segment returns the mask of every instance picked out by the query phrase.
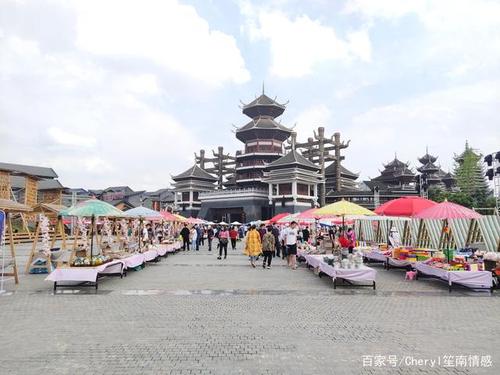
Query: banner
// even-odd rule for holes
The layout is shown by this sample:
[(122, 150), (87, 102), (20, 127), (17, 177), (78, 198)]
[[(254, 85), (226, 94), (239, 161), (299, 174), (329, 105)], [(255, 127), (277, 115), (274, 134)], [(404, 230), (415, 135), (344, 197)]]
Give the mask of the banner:
[(6, 217), (5, 212), (0, 210), (0, 246), (2, 243), (4, 233), (5, 225), (5, 219)]

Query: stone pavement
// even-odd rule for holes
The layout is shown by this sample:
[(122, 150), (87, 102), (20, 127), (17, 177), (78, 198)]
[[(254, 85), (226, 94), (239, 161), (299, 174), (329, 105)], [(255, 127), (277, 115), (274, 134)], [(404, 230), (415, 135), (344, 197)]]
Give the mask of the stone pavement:
[[(378, 269), (377, 291), (366, 288), (333, 290), (331, 278), (317, 276), (303, 265), (296, 271), (289, 270), (280, 259), (275, 258), (272, 270), (252, 269), (240, 250), (229, 252), (228, 260), (217, 260), (215, 255), (203, 249), (199, 252), (181, 252), (122, 278), (101, 279), (97, 295), (93, 290), (69, 290), (53, 295), (51, 283), (44, 282), (45, 275), (22, 275), (20, 287), (15, 288), (12, 281), (7, 283), (8, 293), (0, 296), (0, 374), (329, 374), (498, 374), (500, 361), (500, 291), (492, 295), (459, 290), (449, 294), (445, 284), (433, 280), (405, 281), (403, 271)], [(18, 251), (22, 270), (27, 248)], [(416, 360), (435, 360), (441, 363), (416, 364)]]

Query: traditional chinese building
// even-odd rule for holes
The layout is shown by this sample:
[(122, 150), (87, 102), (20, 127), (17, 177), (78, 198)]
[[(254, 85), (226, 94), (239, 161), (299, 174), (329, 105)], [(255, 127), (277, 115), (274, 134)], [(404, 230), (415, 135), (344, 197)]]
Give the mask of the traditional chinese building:
[(425, 179), (427, 188), (435, 187), (444, 189), (451, 190), (455, 183), (455, 178), (451, 173), (447, 173), (442, 170), (441, 167), (435, 164), (438, 158), (438, 157), (429, 154), (429, 153), (427, 148), (426, 153), (427, 154), (417, 159), (422, 165), (416, 169), (425, 177)]
[(198, 165), (194, 164), (191, 168), (180, 174), (172, 177), (174, 184), (174, 205), (180, 208), (182, 214), (189, 216), (197, 217), (201, 208), (200, 192), (211, 191), (215, 189), (215, 183), (218, 179), (199, 167)]
[[(213, 151), (214, 157), (207, 158), (203, 149), (196, 157), (197, 166), (215, 179), (209, 186), (196, 185), (191, 179), (189, 186), (191, 190), (187, 190), (186, 180), (179, 180), (180, 175), (174, 177), (175, 184), (174, 188), (177, 197), (184, 193), (184, 198), (189, 199), (188, 193), (197, 195), (199, 202), (193, 202), (192, 207), (200, 207), (198, 215), (206, 220), (233, 222), (231, 221), (248, 222), (261, 219), (267, 219), (280, 212), (301, 212), (318, 204), (319, 185), (324, 183), (321, 162), (327, 160), (333, 160), (331, 155), (326, 158), (326, 151), (336, 149), (335, 157), (341, 160), (339, 150), (348, 146), (340, 141), (340, 134), (336, 134), (335, 142), (325, 137), (318, 140), (318, 151), (306, 157), (299, 151), (292, 129), (282, 124), (278, 118), (284, 113), (286, 106), (263, 93), (249, 104), (242, 103), (242, 113), (250, 118), (249, 122), (234, 130), (236, 138), (243, 143), (243, 149), (236, 152), (234, 157), (223, 153), (220, 145), (218, 152)], [(177, 207), (184, 216), (193, 214), (188, 201), (177, 199)], [(284, 142), (291, 138), (294, 147), (287, 146), (287, 153)], [(213, 188), (215, 180), (219, 189)]]

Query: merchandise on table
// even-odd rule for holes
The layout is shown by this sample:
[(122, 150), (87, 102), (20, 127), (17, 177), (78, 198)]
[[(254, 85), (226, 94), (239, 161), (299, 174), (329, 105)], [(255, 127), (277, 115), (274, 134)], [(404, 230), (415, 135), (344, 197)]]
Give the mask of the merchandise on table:
[(87, 257), (75, 257), (71, 266), (76, 267), (89, 267), (98, 266), (109, 262), (113, 260), (113, 259), (107, 256), (103, 255), (99, 255), (95, 256), (91, 257), (93, 258)]

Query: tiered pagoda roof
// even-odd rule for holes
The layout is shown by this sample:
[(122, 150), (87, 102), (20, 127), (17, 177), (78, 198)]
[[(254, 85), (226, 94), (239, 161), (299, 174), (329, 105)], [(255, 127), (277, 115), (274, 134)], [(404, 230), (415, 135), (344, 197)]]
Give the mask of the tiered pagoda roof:
[[(346, 168), (342, 165), (340, 165), (341, 173), (341, 177), (344, 178), (355, 180), (359, 178), (359, 174), (352, 172)], [(334, 175), (335, 175), (336, 166), (336, 162), (332, 162), (329, 166), (325, 168), (325, 176)]]
[(384, 166), (384, 170), (381, 171), (381, 175), (371, 180), (384, 182), (389, 183), (407, 183), (412, 181), (415, 179), (415, 175), (413, 171), (409, 167), (409, 163), (405, 163), (399, 160), (395, 156), (394, 160)]
[(260, 116), (269, 116), (275, 118), (280, 116), (285, 111), (286, 107), (286, 103), (281, 104), (270, 98), (263, 92), (260, 96), (251, 102), (247, 104), (243, 104), (242, 108), (244, 114), (251, 118), (254, 118)]
[(318, 171), (319, 167), (307, 159), (295, 150), (292, 150), (285, 155), (271, 163), (267, 167), (267, 169), (279, 169), (289, 167), (299, 167), (313, 171)]
[(281, 104), (267, 96), (263, 90), (262, 94), (250, 103), (246, 104), (243, 103), (242, 112), (253, 120), (236, 130), (236, 136), (240, 141), (245, 142), (257, 139), (275, 139), (281, 141), (288, 139), (293, 130), (275, 121), (275, 118), (282, 115), (286, 108), (286, 103)]
[(188, 180), (190, 179), (195, 180), (200, 180), (213, 182), (217, 181), (217, 178), (207, 172), (199, 167), (196, 163), (193, 166), (184, 172), (178, 175), (174, 176), (172, 176), (172, 179), (177, 182), (177, 181)]
[(418, 172), (426, 176), (427, 182), (429, 186), (435, 185), (439, 185), (449, 187), (454, 183), (455, 179), (451, 174), (443, 171), (440, 166), (436, 165), (435, 162), (437, 161), (438, 157), (430, 155), (426, 147), (426, 154), (418, 159), (421, 164), (424, 164), (417, 168)]
[(254, 118), (254, 119), (236, 131), (236, 138), (243, 142), (255, 139), (274, 139), (282, 141), (282, 142), (289, 138), (293, 130), (282, 125), (274, 120), (274, 118), (270, 116), (262, 116)]

